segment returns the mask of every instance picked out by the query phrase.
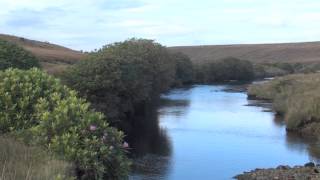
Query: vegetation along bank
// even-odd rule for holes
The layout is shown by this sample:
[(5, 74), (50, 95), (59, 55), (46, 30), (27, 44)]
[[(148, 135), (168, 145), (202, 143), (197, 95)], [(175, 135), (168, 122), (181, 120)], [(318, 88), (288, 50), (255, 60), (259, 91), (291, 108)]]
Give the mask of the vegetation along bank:
[(281, 77), (279, 77), (273, 80), (260, 84), (251, 85), (248, 90), (248, 95), (255, 98), (272, 100), (273, 104), (273, 109), (279, 114), (284, 116), (285, 121), (288, 131), (295, 131), (301, 133), (302, 135), (320, 137), (320, 98), (319, 94), (320, 86), (320, 73), (314, 73), (310, 74), (298, 74)]

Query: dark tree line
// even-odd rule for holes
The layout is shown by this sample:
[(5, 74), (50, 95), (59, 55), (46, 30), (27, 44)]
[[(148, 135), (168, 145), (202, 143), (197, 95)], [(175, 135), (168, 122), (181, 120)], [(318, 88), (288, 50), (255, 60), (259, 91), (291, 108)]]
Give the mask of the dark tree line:
[(233, 80), (240, 81), (249, 81), (254, 79), (254, 72), (252, 63), (249, 61), (237, 59), (237, 58), (230, 57), (228, 58), (223, 59), (216, 61), (215, 61), (200, 65), (197, 65), (196, 76), (196, 80), (201, 83), (208, 83), (221, 82)]

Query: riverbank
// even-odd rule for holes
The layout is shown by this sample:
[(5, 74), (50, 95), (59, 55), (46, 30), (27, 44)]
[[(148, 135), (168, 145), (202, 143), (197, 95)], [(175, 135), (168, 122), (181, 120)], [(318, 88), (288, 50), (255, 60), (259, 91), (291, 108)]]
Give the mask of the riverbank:
[(291, 75), (277, 78), (267, 82), (259, 84), (255, 84), (251, 85), (248, 89), (248, 97), (252, 99), (252, 98), (272, 101), (272, 109), (279, 115), (283, 115), (286, 126), (287, 131), (297, 132), (303, 136), (314, 137), (320, 137), (320, 97), (318, 93), (320, 89), (320, 73), (315, 73), (313, 74), (303, 74)]
[(240, 180), (316, 180), (320, 179), (320, 165), (316, 165), (313, 163), (308, 163), (303, 166), (292, 166), (294, 167), (280, 165), (276, 168), (262, 169), (256, 169), (252, 171), (248, 172), (243, 172), (245, 173), (236, 176), (233, 178)]
[[(320, 122), (318, 122), (319, 117), (317, 112), (319, 112), (319, 104), (317, 92), (319, 88), (320, 74), (314, 73), (316, 74), (305, 74), (291, 75), (277, 78), (266, 82), (250, 85), (247, 92), (249, 101), (260, 102), (271, 102), (273, 106), (269, 107), (275, 112), (277, 116), (281, 116), (286, 126), (287, 132), (291, 132), (303, 137), (311, 137), (317, 139), (320, 135)], [(256, 169), (236, 176), (233, 178), (240, 180), (267, 180), (271, 179), (300, 180), (313, 180), (320, 179), (320, 165), (316, 165), (311, 162), (301, 166), (293, 166), (293, 167), (281, 165), (275, 168), (261, 169)]]

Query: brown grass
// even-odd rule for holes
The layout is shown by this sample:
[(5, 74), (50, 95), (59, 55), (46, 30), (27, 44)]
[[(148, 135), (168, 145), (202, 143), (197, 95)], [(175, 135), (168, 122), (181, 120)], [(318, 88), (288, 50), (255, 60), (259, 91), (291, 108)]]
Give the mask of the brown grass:
[(27, 180), (45, 180), (68, 179), (74, 179), (67, 175), (69, 173), (71, 166), (67, 162), (59, 160), (53, 158), (47, 153), (41, 149), (37, 147), (31, 147), (27, 146), (20, 142), (19, 142), (12, 138), (8, 137), (0, 136), (0, 180), (16, 180), (20, 179)]
[(315, 136), (320, 137), (320, 73), (315, 73), (313, 74), (301, 74), (285, 76), (280, 78), (275, 79), (265, 83), (251, 85), (248, 90), (248, 94), (260, 98), (273, 100), (273, 106), (274, 110), (284, 115), (286, 121), (287, 129), (291, 130), (295, 130), (301, 132), (302, 134)]
[(194, 63), (204, 63), (208, 61), (212, 61), (222, 59), (226, 57), (233, 57), (247, 60), (258, 63), (267, 62), (288, 62), (292, 63), (301, 62), (320, 62), (320, 42), (308, 42), (306, 43), (294, 43), (272, 44), (260, 44), (238, 45), (220, 45), (198, 46), (190, 46), (170, 47), (171, 50), (180, 52), (184, 53), (190, 57)]

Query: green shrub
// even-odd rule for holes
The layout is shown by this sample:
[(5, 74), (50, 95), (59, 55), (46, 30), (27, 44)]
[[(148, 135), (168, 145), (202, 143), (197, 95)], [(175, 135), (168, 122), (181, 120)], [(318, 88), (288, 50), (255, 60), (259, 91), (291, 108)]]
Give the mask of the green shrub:
[(38, 102), (40, 98), (46, 98), (51, 96), (52, 94), (57, 93), (64, 98), (69, 96), (71, 91), (70, 91), (65, 87), (60, 85), (59, 81), (51, 76), (47, 76), (39, 70), (35, 69), (31, 69), (30, 71), (25, 71), (14, 69), (9, 69), (4, 72), (0, 72), (0, 132), (4, 133), (16, 130), (27, 129), (34, 126), (38, 124), (38, 120), (35, 119), (35, 106)]
[(40, 67), (38, 60), (29, 52), (25, 50), (17, 45), (8, 42), (3, 40), (0, 40), (0, 70), (3, 70), (9, 68), (29, 69), (33, 67)]
[(9, 69), (0, 73), (0, 129), (2, 133), (9, 132), (20, 134), (20, 137), (30, 138), (29, 143), (34, 144), (43, 145), (52, 151), (68, 160), (73, 162), (83, 179), (96, 179), (109, 178), (113, 179), (126, 176), (128, 171), (129, 163), (125, 155), (125, 150), (122, 145), (123, 134), (115, 129), (110, 127), (102, 114), (93, 111), (89, 109), (89, 104), (82, 99), (77, 98), (76, 92), (69, 89), (65, 86), (61, 85), (58, 80), (44, 73), (37, 69), (33, 69), (26, 71), (14, 69)]

